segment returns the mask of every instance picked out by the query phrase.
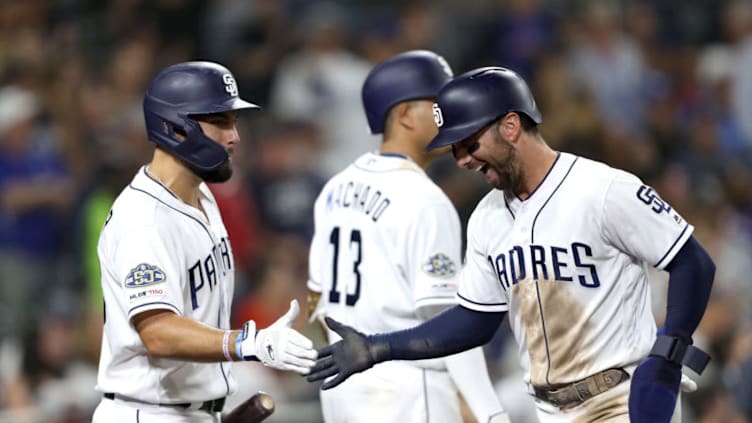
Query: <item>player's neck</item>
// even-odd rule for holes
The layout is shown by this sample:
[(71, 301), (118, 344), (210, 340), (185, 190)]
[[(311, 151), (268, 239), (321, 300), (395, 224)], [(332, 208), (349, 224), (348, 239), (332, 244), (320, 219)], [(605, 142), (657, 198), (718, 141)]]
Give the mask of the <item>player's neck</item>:
[(147, 173), (167, 188), (177, 197), (187, 204), (202, 210), (199, 199), (199, 186), (202, 180), (197, 176), (181, 162), (169, 154), (168, 154), (157, 148), (151, 163), (147, 165)]
[(522, 157), (524, 173), (523, 188), (523, 192), (516, 193), (519, 198), (524, 200), (539, 187), (554, 164), (559, 153), (552, 149), (544, 142), (534, 142), (529, 144), (530, 151)]
[(395, 140), (384, 141), (379, 149), (379, 153), (384, 154), (397, 154), (405, 156), (410, 159), (423, 169), (427, 167), (429, 160), (428, 156), (423, 152), (423, 148), (416, 145), (416, 143), (402, 142)]

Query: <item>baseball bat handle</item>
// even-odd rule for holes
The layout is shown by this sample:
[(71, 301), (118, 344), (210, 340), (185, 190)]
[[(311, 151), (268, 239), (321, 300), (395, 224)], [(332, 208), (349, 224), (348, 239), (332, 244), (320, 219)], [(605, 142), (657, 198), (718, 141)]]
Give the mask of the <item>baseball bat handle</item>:
[(222, 423), (260, 423), (268, 417), (274, 412), (275, 406), (273, 398), (268, 394), (261, 390), (230, 412), (222, 417)]

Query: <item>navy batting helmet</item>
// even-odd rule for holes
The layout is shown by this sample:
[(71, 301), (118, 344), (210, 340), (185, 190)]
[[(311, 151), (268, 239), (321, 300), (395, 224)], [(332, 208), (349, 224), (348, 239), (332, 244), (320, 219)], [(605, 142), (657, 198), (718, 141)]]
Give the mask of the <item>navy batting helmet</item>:
[[(224, 147), (204, 134), (199, 124), (192, 116), (244, 109), (258, 109), (257, 105), (250, 103), (239, 98), (237, 85), (231, 72), (223, 66), (212, 62), (197, 61), (182, 63), (170, 66), (161, 71), (153, 80), (146, 91), (143, 102), (144, 117), (149, 140), (164, 148), (190, 165), (201, 171), (211, 171), (216, 169), (228, 160), (228, 155)], [(183, 138), (178, 138), (177, 133)]]
[(426, 148), (429, 150), (456, 143), (465, 139), (500, 117), (510, 112), (522, 113), (538, 124), (542, 122), (542, 118), (528, 85), (518, 74), (508, 69), (500, 67), (484, 67), (467, 72), (457, 77), (443, 87), (437, 96), (437, 101), (434, 107), (434, 115), (439, 132)]
[(366, 79), (362, 88), (362, 100), (371, 132), (375, 134), (383, 132), (388, 111), (397, 104), (409, 100), (435, 98), (440, 88), (452, 78), (453, 74), (451, 69), (443, 57), (427, 50), (414, 50), (395, 55), (374, 67)]

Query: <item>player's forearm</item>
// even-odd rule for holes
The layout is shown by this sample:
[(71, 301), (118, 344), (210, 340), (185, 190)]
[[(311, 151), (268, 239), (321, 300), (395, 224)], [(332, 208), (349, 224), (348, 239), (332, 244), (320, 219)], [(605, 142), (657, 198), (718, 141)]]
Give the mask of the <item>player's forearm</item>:
[(460, 352), (485, 344), (492, 338), (504, 316), (505, 312), (479, 312), (457, 305), (413, 328), (387, 334), (374, 335), (370, 337), (374, 344), (388, 344), (389, 360), (412, 360), (441, 357)]
[[(227, 361), (223, 349), (225, 331), (211, 327), (200, 322), (177, 315), (169, 311), (148, 315), (136, 320), (139, 316), (134, 317), (134, 323), (147, 350), (149, 355), (156, 358), (163, 358), (199, 362), (212, 362)], [(233, 331), (227, 340), (228, 350), (232, 358), (235, 359), (235, 344), (239, 331)]]
[(690, 340), (693, 332), (697, 327), (705, 311), (709, 298), (715, 272), (715, 265), (705, 250), (693, 235), (682, 248), (666, 269), (670, 273), (665, 326), (667, 334), (681, 337), (686, 341)]

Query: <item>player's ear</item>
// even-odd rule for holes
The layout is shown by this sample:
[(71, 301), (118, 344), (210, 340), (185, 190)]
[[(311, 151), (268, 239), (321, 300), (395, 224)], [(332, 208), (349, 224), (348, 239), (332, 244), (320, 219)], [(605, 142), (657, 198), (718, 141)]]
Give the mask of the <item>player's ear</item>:
[(398, 124), (405, 127), (412, 130), (415, 126), (413, 114), (410, 113), (411, 107), (410, 102), (403, 102), (394, 106), (393, 110), (394, 116)]
[(498, 131), (498, 136), (514, 144), (518, 141), (522, 128), (519, 114), (511, 112), (503, 116), (495, 126), (495, 130)]

